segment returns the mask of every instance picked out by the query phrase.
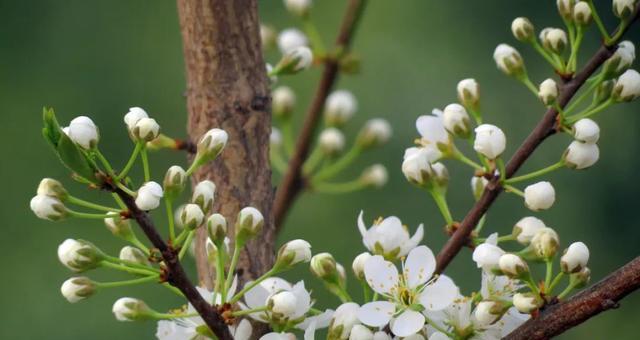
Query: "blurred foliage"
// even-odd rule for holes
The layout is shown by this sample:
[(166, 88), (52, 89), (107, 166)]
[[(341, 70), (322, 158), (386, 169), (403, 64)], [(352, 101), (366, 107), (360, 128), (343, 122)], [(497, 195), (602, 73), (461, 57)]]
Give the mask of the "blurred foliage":
[[(89, 239), (113, 254), (122, 246), (99, 222), (74, 220), (56, 224), (36, 219), (27, 206), (41, 177), (59, 178), (80, 196), (91, 198), (102, 197), (72, 183), (40, 134), (42, 106), (54, 106), (62, 124), (79, 114), (90, 114), (102, 131), (101, 149), (117, 164), (124, 164), (132, 147), (121, 119), (131, 105), (145, 107), (160, 123), (166, 134), (184, 137), (186, 118), (182, 50), (175, 3), (168, 1), (1, 1), (0, 42), (0, 101), (4, 106), (0, 119), (3, 195), (0, 211), (4, 226), (0, 244), (5, 256), (1, 286), (3, 291), (0, 334), (1, 339), (149, 339), (155, 333), (155, 324), (119, 323), (111, 316), (112, 301), (123, 295), (139, 297), (160, 310), (182, 302), (159, 287), (104, 291), (89, 300), (71, 306), (59, 293), (59, 285), (71, 274), (56, 261), (56, 247), (67, 237)], [(513, 152), (545, 110), (523, 87), (496, 71), (491, 55), (496, 44), (506, 41), (521, 50), (535, 83), (552, 75), (541, 59), (510, 36), (510, 20), (523, 14), (531, 18), (537, 28), (562, 25), (555, 12), (555, 1), (410, 1), (371, 1), (353, 49), (363, 58), (361, 75), (342, 77), (338, 87), (352, 90), (360, 100), (360, 111), (348, 127), (352, 137), (368, 117), (379, 116), (389, 119), (395, 130), (393, 141), (382, 150), (366, 155), (344, 178), (357, 175), (364, 166), (382, 161), (390, 169), (390, 182), (384, 189), (341, 196), (305, 194), (295, 205), (280, 241), (302, 237), (312, 242), (315, 252), (330, 251), (349, 269), (353, 257), (364, 249), (355, 225), (357, 213), (363, 208), (368, 222), (377, 216), (398, 215), (412, 230), (419, 222), (427, 225), (425, 241), (436, 252), (445, 240), (442, 220), (427, 194), (407, 184), (400, 171), (402, 152), (415, 138), (414, 118), (454, 101), (457, 80), (474, 76), (481, 84), (485, 121), (502, 126), (508, 136), (508, 153)], [(597, 280), (638, 254), (640, 216), (636, 213), (640, 183), (637, 178), (640, 129), (639, 104), (620, 105), (597, 118), (602, 127), (601, 160), (594, 168), (583, 172), (563, 171), (549, 176), (559, 194), (555, 208), (538, 215), (559, 232), (563, 245), (581, 239), (591, 247), (593, 280)], [(634, 321), (640, 310), (640, 298), (637, 294), (624, 301), (620, 309), (605, 314), (561, 336), (565, 339), (637, 338)], [(485, 230), (507, 233), (515, 221), (529, 213), (517, 197), (503, 195), (492, 209)], [(449, 166), (452, 177), (449, 202), (458, 220), (473, 203), (468, 186), (470, 171), (456, 164)], [(328, 43), (334, 38), (344, 5), (344, 0), (318, 1), (313, 14)], [(448, 271), (466, 293), (479, 286), (480, 274), (470, 259), (470, 252), (465, 248)], [(570, 140), (564, 135), (545, 143), (522, 171), (536, 169), (554, 162)], [(298, 120), (303, 112), (320, 73), (316, 70), (294, 78), (282, 78), (282, 83), (295, 87), (299, 97)], [(278, 1), (260, 1), (262, 19), (280, 29), (296, 25)], [(338, 301), (326, 295), (304, 267), (287, 277), (304, 277), (317, 294), (319, 307), (335, 306)], [(155, 170), (184, 162), (183, 154), (164, 154), (151, 157)], [(594, 33), (588, 37), (583, 58), (596, 49), (598, 38)], [(602, 1), (601, 12), (613, 28), (609, 1)], [(97, 279), (114, 278), (100, 271), (89, 274)], [(274, 62), (278, 56), (271, 51), (266, 58)], [(637, 26), (632, 40), (640, 42)], [(153, 175), (159, 180), (163, 174), (158, 170)], [(359, 292), (353, 281), (354, 296)]]

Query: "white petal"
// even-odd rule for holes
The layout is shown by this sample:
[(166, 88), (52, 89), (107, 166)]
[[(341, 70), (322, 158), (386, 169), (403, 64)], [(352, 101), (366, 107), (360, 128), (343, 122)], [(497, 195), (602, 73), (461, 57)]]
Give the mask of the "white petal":
[(441, 332), (436, 332), (429, 336), (428, 340), (450, 340), (450, 338), (448, 336)]
[(231, 285), (229, 288), (229, 291), (227, 292), (227, 296), (231, 297), (234, 296), (237, 289), (238, 282), (238, 278), (237, 275), (235, 275)]
[(486, 243), (498, 246), (498, 234), (497, 232), (489, 235), (485, 241), (485, 243)]
[(393, 303), (385, 301), (375, 301), (366, 304), (360, 307), (357, 313), (357, 316), (360, 321), (365, 324), (372, 327), (381, 327), (386, 325), (390, 321), (392, 316), (395, 311), (395, 306)]
[(404, 275), (407, 280), (408, 288), (414, 288), (427, 282), (431, 277), (435, 271), (436, 263), (435, 257), (432, 251), (426, 246), (419, 246), (410, 251), (405, 262), (404, 269)]
[(304, 340), (314, 340), (315, 338), (316, 322), (314, 321), (309, 324), (304, 333)]
[(367, 229), (363, 219), (363, 211), (361, 210), (358, 216), (357, 224), (360, 232), (363, 237), (366, 235), (367, 231)]
[(237, 340), (246, 340), (250, 339), (252, 332), (252, 327), (250, 322), (246, 319), (242, 319), (238, 325), (237, 326), (234, 333), (234, 339)]
[(328, 309), (321, 314), (308, 317), (302, 322), (297, 325), (296, 324), (296, 328), (304, 330), (311, 326), (311, 322), (315, 324), (315, 329), (320, 329), (328, 327), (334, 315), (335, 311), (331, 309)]
[(426, 140), (431, 143), (447, 143), (448, 139), (448, 136), (443, 124), (442, 118), (431, 115), (423, 115), (418, 118), (416, 122), (416, 127), (421, 136)]
[(370, 287), (376, 292), (382, 294), (389, 294), (393, 288), (397, 285), (399, 277), (398, 276), (398, 272), (395, 266), (391, 262), (384, 260), (383, 256), (376, 255), (367, 260), (364, 267), (365, 277)]
[(309, 293), (305, 288), (304, 281), (300, 281), (293, 286), (292, 292), (296, 298), (296, 309), (293, 315), (294, 319), (303, 316), (310, 309), (311, 305), (311, 297)]
[(435, 311), (436, 310), (440, 310), (450, 305), (459, 295), (459, 289), (449, 277), (441, 274), (435, 282), (425, 287), (419, 298), (421, 303), (426, 309)]
[[(245, 295), (245, 301), (248, 307), (252, 309), (262, 307), (266, 305), (267, 300), (270, 295), (278, 291), (283, 290), (291, 290), (292, 288), (288, 282), (281, 278), (273, 277), (265, 280), (255, 287), (249, 290)], [(247, 282), (248, 285), (251, 282)]]
[(400, 255), (400, 256), (404, 256), (407, 254), (421, 242), (423, 238), (424, 232), (424, 228), (423, 224), (420, 224), (417, 229), (413, 236), (412, 236), (408, 242), (406, 242), (402, 245), (402, 249)]
[(410, 309), (405, 310), (405, 311), (392, 321), (390, 327), (392, 332), (396, 335), (402, 337), (406, 337), (415, 334), (423, 328), (425, 321), (425, 317), (421, 313), (414, 311)]

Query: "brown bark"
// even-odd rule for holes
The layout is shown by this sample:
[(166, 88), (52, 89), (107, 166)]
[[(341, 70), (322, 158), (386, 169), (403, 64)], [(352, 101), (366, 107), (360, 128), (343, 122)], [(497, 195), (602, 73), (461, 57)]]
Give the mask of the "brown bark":
[[(272, 265), (274, 258), (274, 245), (275, 237), (271, 211), (272, 198), (271, 173), (268, 148), (271, 123), (268, 81), (260, 43), (257, 0), (177, 0), (183, 43), (187, 81), (188, 133), (195, 142), (208, 130), (215, 127), (224, 129), (229, 135), (228, 144), (219, 158), (195, 173), (194, 182), (210, 178), (217, 186), (214, 210), (226, 217), (231, 230), (235, 222), (237, 213), (244, 207), (253, 206), (261, 211), (266, 219), (263, 233), (245, 247), (238, 266), (243, 280), (257, 277)], [(196, 236), (196, 257), (200, 281), (211, 288), (213, 269), (207, 264), (204, 246), (207, 231), (202, 228)]]

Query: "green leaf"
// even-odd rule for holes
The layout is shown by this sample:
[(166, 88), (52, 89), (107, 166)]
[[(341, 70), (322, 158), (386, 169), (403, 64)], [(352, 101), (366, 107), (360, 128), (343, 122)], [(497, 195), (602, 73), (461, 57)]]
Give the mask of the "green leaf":
[(57, 147), (59, 139), (63, 133), (59, 124), (56, 119), (55, 114), (53, 109), (44, 107), (43, 110), (43, 121), (44, 125), (43, 130), (43, 135), (46, 140), (55, 148)]
[(66, 166), (71, 170), (81, 176), (93, 182), (97, 182), (95, 175), (97, 171), (86, 158), (85, 154), (80, 149), (65, 133), (60, 135), (56, 149), (59, 157), (64, 164)]

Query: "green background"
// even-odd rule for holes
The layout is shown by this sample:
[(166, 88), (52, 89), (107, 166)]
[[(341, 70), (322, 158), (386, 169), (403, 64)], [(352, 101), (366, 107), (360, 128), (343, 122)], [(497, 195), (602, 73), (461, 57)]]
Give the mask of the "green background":
[[(185, 132), (184, 74), (175, 2), (169, 1), (0, 1), (0, 101), (3, 111), (0, 118), (3, 193), (0, 211), (3, 225), (0, 245), (3, 257), (0, 339), (148, 339), (156, 332), (154, 323), (117, 323), (110, 312), (113, 301), (123, 295), (140, 297), (160, 310), (182, 303), (160, 287), (105, 291), (87, 301), (71, 305), (59, 295), (59, 285), (71, 274), (57, 261), (56, 248), (66, 237), (85, 238), (114, 254), (123, 245), (109, 235), (100, 222), (80, 220), (55, 223), (38, 220), (27, 207), (41, 177), (59, 178), (81, 197), (98, 198), (72, 182), (40, 136), (42, 105), (53, 106), (64, 124), (77, 115), (89, 114), (101, 129), (101, 148), (116, 165), (124, 163), (132, 148), (121, 119), (129, 106), (142, 106), (158, 120), (166, 134), (182, 137)], [(378, 216), (397, 215), (413, 230), (418, 223), (426, 223), (425, 243), (437, 251), (445, 239), (442, 219), (426, 194), (406, 183), (399, 169), (403, 151), (417, 135), (413, 124), (417, 116), (455, 101), (455, 86), (461, 78), (474, 77), (481, 83), (485, 120), (503, 128), (508, 138), (507, 156), (513, 152), (545, 110), (520, 84), (496, 71), (491, 55), (496, 44), (505, 41), (520, 49), (536, 84), (552, 74), (543, 61), (511, 37), (509, 27), (512, 18), (526, 14), (538, 27), (562, 25), (555, 12), (555, 1), (375, 1), (370, 2), (353, 49), (363, 58), (361, 75), (342, 77), (338, 87), (352, 90), (358, 96), (361, 109), (347, 128), (350, 141), (367, 118), (379, 116), (389, 119), (394, 127), (393, 142), (365, 156), (344, 174), (344, 180), (358, 175), (364, 166), (378, 161), (388, 166), (391, 180), (384, 189), (339, 196), (306, 194), (296, 203), (280, 239), (304, 238), (312, 242), (314, 252), (330, 251), (349, 268), (352, 258), (363, 250), (355, 222), (358, 211), (363, 208), (368, 221)], [(640, 238), (637, 195), (640, 185), (637, 179), (640, 116), (637, 103), (617, 106), (597, 118), (602, 130), (600, 162), (590, 170), (578, 172), (564, 170), (548, 176), (557, 189), (558, 199), (553, 209), (537, 214), (558, 231), (564, 245), (580, 239), (591, 248), (590, 266), (595, 280), (637, 255)], [(640, 294), (624, 300), (620, 309), (605, 314), (564, 334), (563, 339), (634, 339), (640, 307)], [(529, 214), (518, 197), (503, 194), (491, 210), (486, 230), (508, 233), (516, 220)], [(455, 217), (460, 220), (473, 202), (468, 188), (470, 169), (449, 162), (452, 177), (449, 200)], [(319, 1), (313, 14), (327, 42), (334, 38), (344, 5), (344, 0)], [(470, 259), (470, 252), (465, 249), (448, 270), (466, 294), (479, 286), (479, 273)], [(527, 163), (523, 172), (546, 166), (556, 160), (570, 140), (566, 135), (550, 139)], [(294, 87), (299, 96), (298, 122), (318, 78), (318, 69), (297, 77), (282, 79), (282, 83)], [(299, 23), (284, 11), (280, 1), (260, 1), (262, 19), (280, 29)], [(183, 161), (183, 154), (152, 155), (157, 180), (169, 165)], [(312, 278), (307, 285), (313, 287), (322, 307), (336, 304)], [(595, 49), (599, 38), (593, 33), (587, 39), (582, 60)], [(610, 28), (614, 25), (607, 0), (601, 8)], [(88, 274), (100, 280), (113, 279), (114, 275), (100, 271)], [(272, 51), (266, 58), (274, 63), (278, 56)], [(305, 267), (297, 271), (309, 278)]]

